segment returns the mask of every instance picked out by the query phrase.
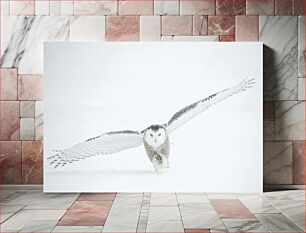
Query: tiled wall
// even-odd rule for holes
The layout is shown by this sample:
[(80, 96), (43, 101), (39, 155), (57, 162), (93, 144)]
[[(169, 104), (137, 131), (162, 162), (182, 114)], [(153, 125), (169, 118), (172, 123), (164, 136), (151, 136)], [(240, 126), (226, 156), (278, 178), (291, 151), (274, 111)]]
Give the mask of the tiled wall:
[(48, 41), (244, 41), (263, 41), (265, 45), (264, 60), (264, 184), (304, 184), (305, 112), (305, 37), (304, 0), (107, 0), (93, 1), (73, 0), (9, 1), (1, 0), (1, 51), (0, 122), (0, 144), (2, 183), (9, 184), (42, 184), (42, 167), (43, 113), (42, 90), (43, 80), (42, 41)]

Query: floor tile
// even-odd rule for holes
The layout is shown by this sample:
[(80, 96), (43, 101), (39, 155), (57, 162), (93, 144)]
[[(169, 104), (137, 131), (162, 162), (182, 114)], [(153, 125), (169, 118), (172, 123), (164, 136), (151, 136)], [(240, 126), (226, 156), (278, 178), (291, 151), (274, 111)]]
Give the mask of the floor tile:
[(176, 196), (174, 193), (152, 193), (151, 196), (150, 202), (150, 206), (177, 206), (178, 204)]
[(265, 199), (272, 200), (302, 200), (300, 201), (305, 200), (305, 191), (301, 190), (293, 190), (289, 191), (285, 191), (267, 192), (262, 194), (262, 195)]
[(149, 221), (170, 220), (168, 221), (175, 220), (181, 220), (181, 217), (180, 212), (178, 207), (161, 207), (153, 206), (155, 207), (150, 207), (149, 211), (149, 215), (148, 219)]
[(115, 199), (116, 195), (116, 193), (83, 193), (78, 197), (77, 201), (113, 201)]
[(234, 199), (211, 199), (210, 201), (214, 207), (220, 217), (220, 218), (237, 219), (255, 219), (255, 216), (242, 204), (240, 200)]
[(257, 220), (249, 220), (231, 219), (224, 219), (223, 221), (230, 233), (231, 232), (268, 232), (266, 228)]
[(184, 230), (183, 225), (181, 221), (149, 221), (148, 223), (146, 232), (175, 232), (179, 233), (180, 232), (184, 232)]
[(230, 193), (206, 193), (206, 194), (209, 200), (210, 199), (236, 199), (236, 196), (234, 194)]
[(209, 201), (205, 194), (203, 193), (177, 193), (177, 199), (179, 203), (209, 203)]
[(211, 231), (208, 229), (185, 229), (185, 233), (208, 233)]
[(98, 233), (96, 232), (101, 232), (103, 228), (103, 226), (56, 226), (53, 230), (52, 232), (56, 233), (57, 232), (85, 232), (83, 233), (93, 232)]
[(39, 190), (32, 190), (26, 192), (22, 195), (16, 198), (9, 202), (8, 203), (8, 204), (17, 205), (26, 205), (25, 209), (45, 209), (43, 210), (50, 209), (68, 209), (76, 199), (78, 196), (78, 194), (46, 194), (41, 192), (43, 191)]
[(112, 204), (112, 201), (76, 201), (71, 207), (60, 221), (58, 225), (65, 226), (82, 226), (86, 225), (91, 226), (95, 226), (104, 225), (105, 222)]
[(270, 203), (284, 215), (287, 217), (297, 225), (304, 230), (305, 228), (305, 203), (304, 201), (286, 200), (270, 200)]
[(1, 212), (0, 217), (1, 215), (1, 221), (0, 221), (1, 223), (8, 219), (9, 218), (20, 210), (25, 206), (23, 205), (13, 205), (1, 204), (0, 208)]
[(140, 204), (139, 206), (121, 207), (123, 206), (116, 207), (112, 207), (107, 219), (103, 228), (103, 232), (136, 232), (139, 218), (140, 210)]
[(30, 221), (27, 225), (22, 228), (20, 232), (51, 232), (54, 228), (56, 225), (58, 221), (56, 220), (51, 221), (43, 220), (32, 220), (34, 221)]
[(239, 200), (253, 213), (281, 213), (270, 205), (268, 201), (267, 201), (261, 197), (257, 196), (242, 196), (244, 197), (239, 197)]
[(17, 213), (4, 222), (1, 226), (2, 233), (3, 232), (8, 232), (13, 231), (13, 232), (21, 230), (28, 222), (35, 220), (58, 220), (65, 214), (66, 210), (22, 210)]
[(183, 223), (185, 229), (224, 229), (224, 227), (220, 219), (213, 208), (210, 204), (181, 204), (180, 207)]
[(302, 229), (300, 228), (290, 220), (288, 218), (281, 214), (256, 214), (256, 216), (260, 222), (264, 225), (265, 228), (272, 232), (302, 232)]

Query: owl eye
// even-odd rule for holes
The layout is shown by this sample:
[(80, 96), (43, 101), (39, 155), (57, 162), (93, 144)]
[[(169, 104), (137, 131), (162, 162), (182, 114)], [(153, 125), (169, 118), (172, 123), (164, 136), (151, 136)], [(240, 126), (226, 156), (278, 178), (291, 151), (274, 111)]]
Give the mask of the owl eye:
[(152, 136), (154, 135), (150, 134), (151, 137), (154, 137)]
[(161, 136), (161, 133), (159, 133), (158, 136)]

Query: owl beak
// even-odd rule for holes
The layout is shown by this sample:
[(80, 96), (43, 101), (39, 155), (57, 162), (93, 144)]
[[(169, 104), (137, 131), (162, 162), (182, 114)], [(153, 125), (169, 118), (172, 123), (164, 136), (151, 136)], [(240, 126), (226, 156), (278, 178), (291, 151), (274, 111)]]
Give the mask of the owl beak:
[(157, 139), (155, 137), (155, 143), (157, 143)]

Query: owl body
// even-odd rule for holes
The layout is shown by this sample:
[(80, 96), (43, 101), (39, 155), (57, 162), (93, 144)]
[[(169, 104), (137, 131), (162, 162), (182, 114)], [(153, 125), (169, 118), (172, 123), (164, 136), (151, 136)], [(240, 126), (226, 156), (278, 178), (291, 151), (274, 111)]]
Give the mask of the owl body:
[(168, 135), (164, 126), (162, 125), (153, 125), (149, 127), (144, 131), (144, 144), (145, 150), (149, 159), (152, 163), (155, 170), (157, 171), (160, 169), (168, 168), (169, 166), (169, 161), (170, 143)]

